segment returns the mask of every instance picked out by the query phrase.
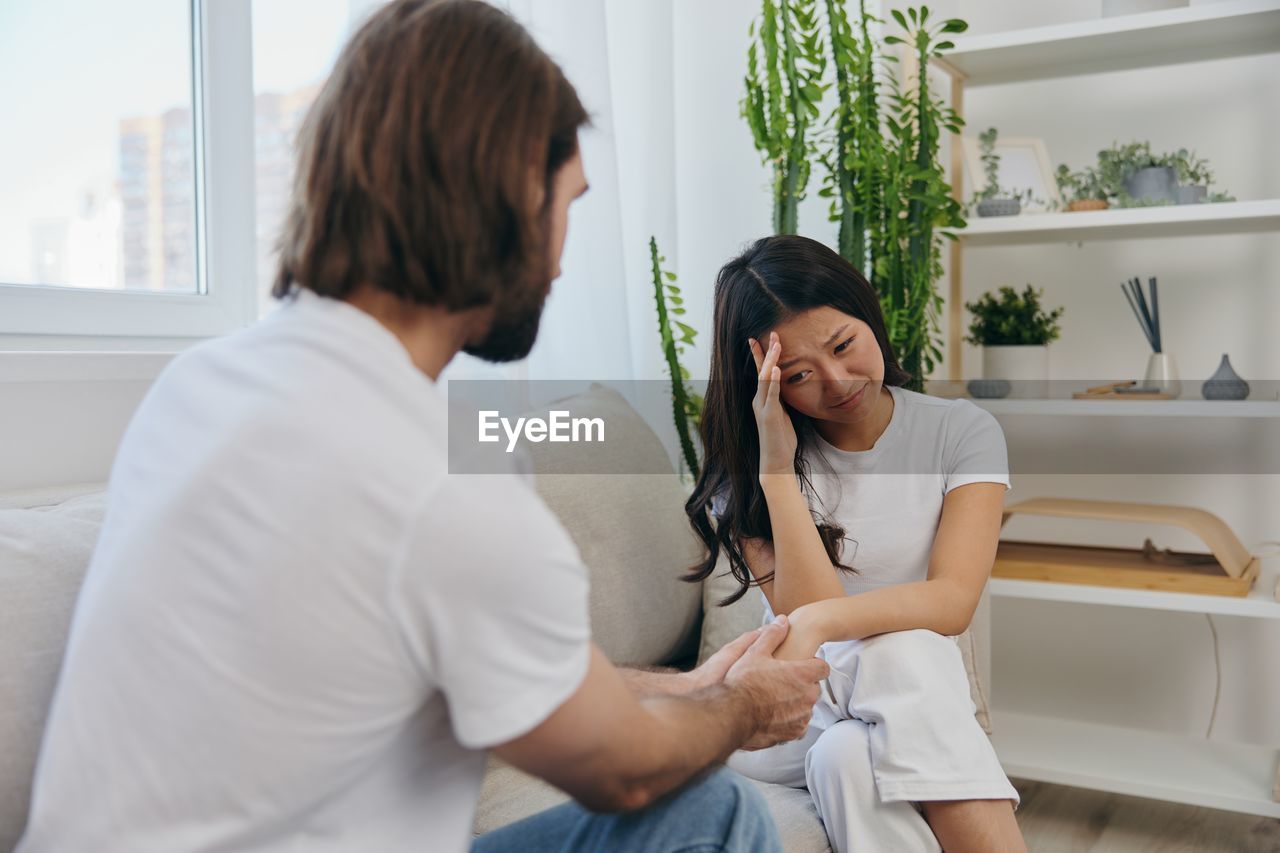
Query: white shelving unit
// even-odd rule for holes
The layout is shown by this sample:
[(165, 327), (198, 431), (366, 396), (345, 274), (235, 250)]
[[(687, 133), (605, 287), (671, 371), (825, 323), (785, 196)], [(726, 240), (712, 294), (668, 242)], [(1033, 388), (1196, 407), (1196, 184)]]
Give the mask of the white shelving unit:
[[(1022, 778), (1280, 818), (1279, 749), (1009, 712), (994, 709), (994, 739), (1008, 774)], [(1236, 0), (1158, 12), (956, 39), (956, 47), (940, 65), (952, 76), (952, 107), (962, 115), (966, 87), (1064, 77), (1280, 51), (1280, 0)], [(965, 250), (1016, 245), (1268, 232), (1280, 232), (1280, 199), (1227, 203), (1044, 214), (971, 220), (952, 247), (949, 297), (950, 383), (960, 383), (963, 300), (962, 277)], [(994, 598), (1211, 614), (1239, 618), (1280, 619), (1275, 572), (1264, 573), (1249, 596), (1243, 598), (994, 578), (989, 589)], [(1270, 389), (1248, 401), (977, 400), (973, 401), (995, 415), (1220, 418), (1280, 418), (1275, 389)], [(963, 199), (963, 152), (957, 136), (950, 149), (954, 196)]]
[(1280, 38), (1280, 4), (1272, 0), (1238, 0), (1156, 12), (1086, 21), (1010, 32), (955, 38), (956, 48), (948, 54), (947, 63), (966, 77), (966, 85), (973, 86), (1105, 72), (1275, 51)]
[(989, 583), (990, 594), (997, 598), (1022, 599), (1209, 614), (1280, 620), (1280, 603), (1271, 596), (1276, 584), (1273, 576), (1260, 577), (1247, 597), (1206, 595), (1158, 590), (1130, 589), (1002, 578), (992, 578)]
[(972, 399), (973, 403), (997, 416), (1012, 415), (1118, 417), (1264, 418), (1280, 418), (1280, 401), (1253, 400), (1233, 401), (1222, 401), (1195, 399), (1132, 401), (1057, 399)]
[(1229, 744), (1192, 737), (1032, 715), (995, 711), (993, 715), (993, 741), (1007, 774), (1022, 778), (1271, 817), (1280, 819), (1280, 805), (1271, 796), (1273, 776), (1280, 751), (1256, 745)]
[(1108, 210), (1087, 212), (1031, 213), (1008, 217), (971, 218), (966, 228), (958, 232), (967, 246), (993, 246), (1037, 243), (1132, 239), (1150, 237), (1183, 237), (1280, 231), (1280, 199)]
[[(1280, 0), (1233, 0), (1186, 8), (954, 39), (956, 47), (938, 65), (951, 75), (951, 106), (963, 116), (965, 89), (969, 87), (1150, 67), (1213, 58), (1237, 57), (1280, 50)], [(963, 298), (963, 253), (970, 248), (1048, 243), (1212, 235), (1280, 231), (1280, 200), (1271, 199), (1240, 202), (1076, 212), (971, 219), (951, 248), (948, 308), (950, 381), (961, 381)], [(954, 197), (963, 199), (964, 154), (959, 136), (952, 138), (951, 163)]]

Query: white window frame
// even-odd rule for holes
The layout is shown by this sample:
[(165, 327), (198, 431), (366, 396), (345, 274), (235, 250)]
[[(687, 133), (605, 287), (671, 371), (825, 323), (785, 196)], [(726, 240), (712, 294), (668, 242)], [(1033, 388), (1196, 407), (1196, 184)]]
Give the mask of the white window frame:
[(192, 28), (193, 115), (197, 280), (203, 282), (202, 294), (114, 291), (0, 283), (0, 349), (5, 349), (6, 336), (23, 336), (24, 349), (39, 348), (39, 336), (50, 336), (51, 349), (62, 349), (54, 340), (85, 336), (105, 343), (112, 338), (192, 339), (220, 335), (251, 323), (257, 316), (256, 246), (254, 184), (254, 103), (252, 57), (251, 0), (190, 0)]

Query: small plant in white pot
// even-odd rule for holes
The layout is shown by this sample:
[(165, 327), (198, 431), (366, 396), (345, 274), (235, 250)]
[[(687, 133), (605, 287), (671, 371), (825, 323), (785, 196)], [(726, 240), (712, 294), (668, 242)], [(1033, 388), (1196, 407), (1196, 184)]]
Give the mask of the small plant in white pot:
[(992, 127), (979, 134), (979, 148), (986, 184), (973, 198), (977, 215), (983, 217), (1019, 215), (1024, 202), (1029, 203), (1033, 200), (1031, 191), (1017, 191), (1001, 187), (999, 181), (1000, 155), (995, 153), (995, 144), (997, 137), (997, 129)]
[(976, 302), (966, 303), (965, 307), (973, 316), (966, 342), (983, 347), (983, 379), (969, 383), (970, 393), (977, 397), (1005, 397), (1015, 386), (1019, 391), (1014, 396), (1028, 398), (1042, 398), (1047, 396), (1048, 364), (1048, 345), (1061, 335), (1058, 320), (1064, 310), (1061, 306), (1047, 313), (1040, 304), (1041, 293), (1028, 284), (1021, 295), (1010, 286), (1002, 286), (995, 294), (988, 292)]

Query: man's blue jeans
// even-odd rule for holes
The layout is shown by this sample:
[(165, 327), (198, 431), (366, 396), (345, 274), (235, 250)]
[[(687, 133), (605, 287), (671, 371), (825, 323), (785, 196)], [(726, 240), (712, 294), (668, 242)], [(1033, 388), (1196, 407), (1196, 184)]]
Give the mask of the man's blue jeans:
[(579, 853), (583, 851), (625, 853), (781, 853), (783, 848), (763, 797), (752, 782), (727, 769), (721, 769), (640, 811), (623, 814), (593, 814), (575, 803), (566, 803), (476, 838), (470, 853)]

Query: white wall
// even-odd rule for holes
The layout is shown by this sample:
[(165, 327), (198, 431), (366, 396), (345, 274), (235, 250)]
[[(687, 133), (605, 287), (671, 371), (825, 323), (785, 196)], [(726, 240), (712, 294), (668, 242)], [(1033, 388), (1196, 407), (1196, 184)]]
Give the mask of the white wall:
[[(1052, 378), (1126, 378), (1142, 374), (1146, 346), (1117, 286), (1132, 275), (1160, 277), (1164, 334), (1193, 396), (1225, 351), (1245, 379), (1280, 378), (1280, 236), (1273, 234), (971, 250), (966, 254), (965, 300), (1004, 283), (1042, 287), (1049, 305), (1066, 305), (1062, 340), (1052, 347)], [(1148, 138), (1156, 149), (1193, 148), (1212, 162), (1219, 183), (1240, 199), (1280, 198), (1280, 174), (1273, 141), (1280, 136), (1280, 54), (1170, 66), (1157, 69), (969, 89), (965, 98), (970, 128), (998, 127), (1003, 136), (1040, 136), (1053, 159), (1080, 168), (1111, 142)], [(994, 703), (1005, 708), (1175, 731), (1204, 732), (1215, 679), (1208, 622), (1201, 616), (996, 599), (993, 603)], [(759, 8), (757, 0), (704, 0), (675, 7), (676, 200), (681, 272), (694, 326), (709, 330), (712, 286), (717, 268), (746, 242), (769, 232), (768, 176), (738, 115), (749, 23)], [(1223, 515), (1247, 545), (1280, 538), (1280, 476), (1019, 475), (1030, 463), (1067, 472), (1080, 455), (1116, 447), (1141, 435), (1141, 424), (1097, 417), (1059, 425), (1073, 438), (1044, 442), (1037, 419), (1005, 420), (1015, 475), (1010, 500), (1055, 495), (1194, 504)], [(1280, 623), (1216, 616), (1224, 665), (1223, 694), (1214, 737), (1280, 745)], [(953, 2), (930, 2), (936, 15), (965, 17), (975, 34), (1098, 17), (1098, 0), (1057, 3)], [(1066, 529), (1019, 518), (1009, 528), (1019, 538), (1130, 545), (1153, 533), (1159, 546), (1203, 550), (1182, 534), (1083, 524)], [(1235, 440), (1232, 426), (1199, 424), (1185, 428), (1187, 455)], [(834, 232), (821, 201), (811, 197), (801, 208), (801, 232), (834, 243)], [(965, 346), (964, 376), (980, 375), (980, 353)], [(1260, 460), (1259, 469), (1280, 472), (1280, 459)], [(1280, 560), (1263, 561), (1269, 584)], [(705, 348), (691, 370), (705, 376)]]
[(105, 482), (119, 442), (136, 407), (171, 356), (166, 353), (63, 353), (0, 353), (0, 492), (82, 483)]

